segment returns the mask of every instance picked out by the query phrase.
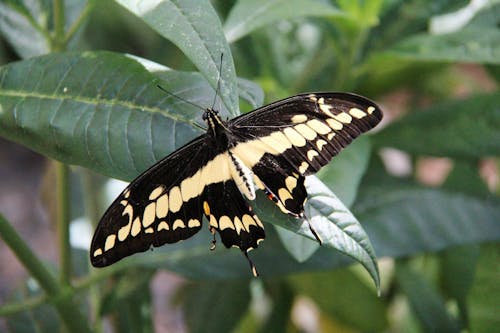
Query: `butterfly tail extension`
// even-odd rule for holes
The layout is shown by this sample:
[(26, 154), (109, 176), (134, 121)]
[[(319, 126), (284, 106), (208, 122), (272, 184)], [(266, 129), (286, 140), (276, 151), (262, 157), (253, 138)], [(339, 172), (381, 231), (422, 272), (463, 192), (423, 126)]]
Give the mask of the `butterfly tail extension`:
[(248, 254), (248, 250), (243, 252), (250, 266), (251, 271), (253, 276), (256, 277), (260, 276), (259, 275), (258, 271), (255, 265), (251, 259), (250, 258)]
[(323, 245), (323, 241), (319, 234), (314, 227), (312, 223), (307, 217), (304, 213), (303, 216), (304, 220), (305, 219), (308, 224), (309, 229), (318, 242), (321, 247)]

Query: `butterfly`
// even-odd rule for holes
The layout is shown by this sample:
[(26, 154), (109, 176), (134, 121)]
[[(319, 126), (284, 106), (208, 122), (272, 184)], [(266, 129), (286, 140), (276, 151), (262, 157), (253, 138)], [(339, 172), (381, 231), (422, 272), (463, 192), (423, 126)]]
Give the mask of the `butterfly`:
[[(326, 164), (356, 137), (376, 126), (382, 120), (382, 112), (376, 104), (364, 97), (348, 93), (325, 92), (300, 94), (278, 101), (224, 122), (214, 107), (204, 110), (203, 118), (208, 127), (206, 132), (164, 158), (149, 168), (129, 184), (105, 212), (97, 227), (91, 243), (90, 258), (92, 265), (98, 267), (108, 266), (127, 256), (169, 243), (174, 243), (191, 237), (201, 229), (204, 215), (208, 223), (208, 228), (214, 237), (211, 248), (215, 248), (215, 233), (219, 234), (225, 247), (238, 247), (247, 258), (254, 276), (258, 275), (256, 267), (247, 255), (249, 251), (256, 248), (265, 237), (264, 226), (249, 203), (256, 198), (256, 191), (261, 190), (275, 203), (282, 212), (297, 218), (304, 218), (304, 204), (307, 198), (307, 192), (304, 184), (305, 176), (313, 174)], [(321, 244), (321, 239), (308, 221), (311, 230)]]

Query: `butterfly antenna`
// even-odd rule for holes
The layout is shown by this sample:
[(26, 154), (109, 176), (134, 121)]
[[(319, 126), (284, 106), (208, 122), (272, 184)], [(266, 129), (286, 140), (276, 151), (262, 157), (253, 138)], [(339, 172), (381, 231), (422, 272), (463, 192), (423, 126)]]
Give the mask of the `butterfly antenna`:
[(219, 68), (218, 75), (217, 86), (214, 98), (212, 105), (212, 109), (214, 108), (217, 98), (220, 88), (221, 75), (222, 65), (223, 57), (223, 53), (221, 53)]
[(203, 111), (206, 109), (190, 101), (183, 98), (168, 91), (159, 85), (157, 85), (158, 88), (167, 94), (176, 98), (182, 101), (200, 109)]
[(313, 226), (311, 222), (304, 213), (303, 217), (307, 222), (310, 230), (320, 245), (321, 247), (323, 244), (323, 242), (321, 238)]

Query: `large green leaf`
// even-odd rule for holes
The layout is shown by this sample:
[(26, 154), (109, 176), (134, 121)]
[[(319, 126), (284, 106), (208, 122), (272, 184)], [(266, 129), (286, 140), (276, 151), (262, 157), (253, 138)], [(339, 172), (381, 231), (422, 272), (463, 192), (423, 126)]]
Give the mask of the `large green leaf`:
[(413, 36), (403, 41), (386, 51), (385, 55), (390, 55), (396, 58), (402, 58), (416, 61), (453, 62), (463, 62), (493, 64), (500, 64), (500, 33), (499, 29), (495, 27), (489, 28), (467, 28), (457, 32), (439, 35), (422, 34)]
[[(201, 122), (202, 111), (164, 93), (155, 86), (159, 83), (170, 92), (204, 106), (210, 106), (214, 97), (214, 91), (199, 74), (170, 71), (153, 63), (147, 63), (121, 55), (107, 52), (54, 54), (11, 64), (0, 68), (0, 135), (23, 144), (36, 151), (69, 164), (81, 165), (115, 178), (131, 180), (148, 167), (201, 132), (190, 124), (196, 121)], [(254, 104), (261, 101), (260, 89), (243, 80), (242, 89), (247, 89), (244, 95), (251, 98)]]
[[(130, 11), (141, 18), (149, 25), (163, 36), (171, 41), (182, 50), (213, 87), (217, 87), (218, 81), (220, 85), (219, 93), (229, 113), (234, 116), (239, 114), (239, 108), (235, 69), (229, 46), (224, 36), (221, 23), (214, 9), (208, 0), (160, 0), (156, 1), (124, 0), (116, 0)], [(223, 54), (222, 64), (219, 62)], [(219, 76), (219, 66), (222, 70)]]
[(282, 20), (305, 16), (326, 16), (330, 17), (335, 16), (342, 15), (342, 13), (327, 3), (323, 2), (306, 0), (239, 0), (232, 9), (224, 25), (224, 30), (228, 41), (233, 42), (249, 34), (253, 31), (266, 25)]
[(375, 142), (378, 146), (385, 146), (394, 147), (408, 152), (412, 154), (417, 154), (463, 158), (479, 158), (492, 155), (496, 156), (500, 155), (500, 103), (500, 93), (496, 92), (491, 94), (474, 96), (464, 100), (454, 100), (434, 105), (425, 111), (413, 113), (393, 123), (374, 136)]
[(460, 332), (458, 324), (447, 312), (444, 301), (441, 296), (433, 286), (420, 274), (415, 271), (406, 263), (399, 262), (396, 267), (396, 277), (399, 284), (407, 297), (411, 307), (421, 326), (424, 332)]
[(449, 192), (444, 190), (404, 186), (398, 188), (379, 185), (375, 188), (363, 189), (360, 193), (359, 199), (353, 207), (353, 211), (361, 220), (378, 254), (382, 256), (400, 257), (428, 251), (435, 251), (458, 245), (500, 240), (500, 201), (496, 198), (478, 198), (460, 193)]
[[(195, 136), (199, 131), (189, 124), (196, 114), (202, 115), (197, 109), (180, 107), (179, 102), (167, 96), (155, 86), (156, 77), (135, 61), (124, 56), (105, 52), (87, 52), (83, 53), (54, 54), (7, 65), (0, 69), (0, 135), (23, 144), (36, 151), (69, 164), (78, 164), (116, 178), (131, 179), (162, 157)], [(172, 93), (183, 92), (184, 86), (172, 84), (169, 88)]]

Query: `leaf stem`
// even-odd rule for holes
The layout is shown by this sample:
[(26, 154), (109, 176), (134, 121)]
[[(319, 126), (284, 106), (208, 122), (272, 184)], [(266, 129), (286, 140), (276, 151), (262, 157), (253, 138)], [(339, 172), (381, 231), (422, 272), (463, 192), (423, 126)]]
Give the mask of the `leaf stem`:
[(86, 4), (79, 17), (73, 23), (69, 28), (66, 34), (64, 41), (64, 42), (66, 46), (76, 33), (86, 21), (86, 19), (89, 15), (97, 2), (94, 0), (89, 0)]
[(71, 247), (69, 237), (70, 210), (69, 207), (70, 205), (69, 200), (70, 195), (69, 182), (69, 169), (68, 165), (58, 162), (54, 162), (56, 170), (56, 183), (57, 211), (56, 215), (57, 221), (58, 239), (60, 263), (60, 282), (65, 285), (70, 285), (71, 269)]
[(53, 5), (54, 27), (54, 35), (52, 39), (52, 46), (51, 44), (52, 51), (63, 51), (66, 47), (64, 34), (65, 20), (65, 15), (64, 0), (53, 0)]

